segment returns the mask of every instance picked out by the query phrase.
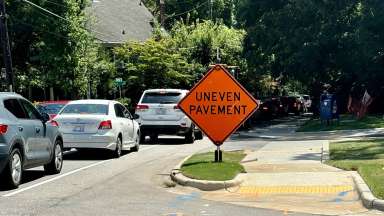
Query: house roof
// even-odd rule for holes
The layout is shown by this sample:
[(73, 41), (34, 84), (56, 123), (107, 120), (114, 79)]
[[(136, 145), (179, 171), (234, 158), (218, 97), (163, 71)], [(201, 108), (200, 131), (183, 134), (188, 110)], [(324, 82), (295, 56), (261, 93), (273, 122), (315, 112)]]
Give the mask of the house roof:
[(112, 46), (123, 43), (129, 40), (144, 41), (151, 37), (152, 33), (152, 27), (150, 23), (154, 18), (153, 16), (140, 0), (93, 0), (91, 7), (91, 16), (93, 17), (89, 28), (102, 43)]

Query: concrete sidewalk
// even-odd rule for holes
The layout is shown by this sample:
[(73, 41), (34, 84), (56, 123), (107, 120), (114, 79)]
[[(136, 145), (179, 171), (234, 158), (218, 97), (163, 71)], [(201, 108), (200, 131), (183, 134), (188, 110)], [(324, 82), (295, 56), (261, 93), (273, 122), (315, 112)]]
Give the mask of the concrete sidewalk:
[(364, 208), (354, 187), (351, 172), (344, 171), (336, 168), (325, 165), (321, 162), (327, 155), (328, 141), (316, 141), (277, 141), (271, 142), (259, 150), (248, 154), (242, 163), (248, 173), (244, 175), (244, 181), (240, 187), (230, 189), (225, 192), (221, 191), (207, 195), (209, 198), (222, 201), (255, 207), (276, 209), (288, 212), (301, 212), (325, 215), (357, 214), (368, 215), (375, 215), (377, 214)]

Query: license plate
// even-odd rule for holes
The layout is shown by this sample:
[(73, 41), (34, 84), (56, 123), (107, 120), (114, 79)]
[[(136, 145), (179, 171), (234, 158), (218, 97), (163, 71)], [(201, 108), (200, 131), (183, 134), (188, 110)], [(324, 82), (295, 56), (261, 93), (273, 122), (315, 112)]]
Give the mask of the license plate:
[(156, 114), (163, 115), (166, 113), (166, 109), (161, 108), (156, 110)]
[(84, 132), (84, 126), (80, 125), (82, 126), (76, 126), (73, 128), (73, 132)]

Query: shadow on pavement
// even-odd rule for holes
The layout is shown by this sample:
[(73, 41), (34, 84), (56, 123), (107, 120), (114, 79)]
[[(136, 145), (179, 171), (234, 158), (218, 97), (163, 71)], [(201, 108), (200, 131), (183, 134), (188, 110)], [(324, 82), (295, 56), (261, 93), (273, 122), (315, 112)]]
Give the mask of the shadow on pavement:
[(293, 160), (307, 160), (316, 161), (320, 161), (321, 155), (321, 153), (303, 153), (305, 154), (301, 154), (294, 157)]
[(148, 139), (147, 138), (145, 142), (140, 144), (141, 145), (179, 145), (190, 144), (185, 142), (184, 138), (178, 137), (170, 137), (162, 138), (164, 137), (159, 137), (158, 139), (153, 141), (153, 140)]
[[(112, 151), (108, 150), (90, 149), (76, 149), (78, 150), (74, 150), (65, 154), (64, 155), (64, 160), (106, 160), (111, 159), (113, 158)], [(123, 155), (127, 153), (124, 150)]]
[[(34, 181), (43, 177), (47, 176), (47, 174), (42, 170), (25, 170), (23, 173), (22, 181), (21, 185), (26, 183)], [(0, 191), (6, 191), (13, 190), (13, 189), (1, 183), (0, 186)]]

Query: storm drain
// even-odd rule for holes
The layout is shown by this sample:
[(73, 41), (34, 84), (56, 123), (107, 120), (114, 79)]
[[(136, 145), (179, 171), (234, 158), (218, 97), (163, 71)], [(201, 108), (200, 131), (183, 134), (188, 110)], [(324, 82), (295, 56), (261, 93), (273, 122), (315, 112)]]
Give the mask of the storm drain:
[(338, 193), (343, 192), (350, 191), (354, 190), (353, 186), (349, 185), (342, 185), (340, 186), (246, 186), (240, 187), (239, 191), (238, 192), (242, 194), (282, 194), (303, 193), (310, 193), (314, 194), (329, 193)]

